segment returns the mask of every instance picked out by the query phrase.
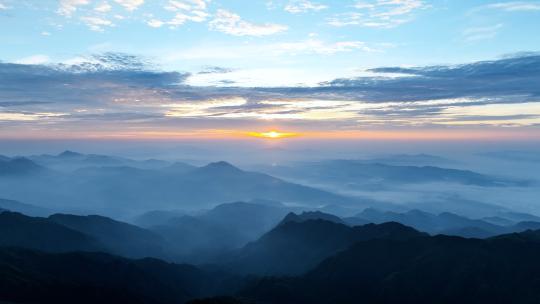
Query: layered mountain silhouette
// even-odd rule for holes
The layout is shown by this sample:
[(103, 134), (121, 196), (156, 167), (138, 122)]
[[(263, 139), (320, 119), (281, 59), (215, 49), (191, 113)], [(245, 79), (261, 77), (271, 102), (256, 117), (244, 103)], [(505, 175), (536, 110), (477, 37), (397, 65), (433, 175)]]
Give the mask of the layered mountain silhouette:
[[(468, 237), (485, 238), (501, 234), (524, 231), (531, 229), (540, 229), (540, 221), (521, 221), (517, 222), (513, 220), (501, 217), (506, 214), (515, 219), (535, 219), (537, 217), (519, 216), (519, 214), (505, 213), (498, 217), (493, 217), (486, 219), (472, 219), (448, 212), (441, 213), (437, 215), (417, 210), (413, 210), (402, 213), (378, 210), (369, 208), (353, 217), (345, 219), (349, 224), (353, 224), (358, 220), (376, 223), (382, 223), (392, 221), (400, 223), (431, 234), (441, 234)], [(493, 223), (498, 221), (498, 224)]]
[(204, 258), (209, 254), (214, 254), (238, 248), (251, 241), (255, 240), (263, 234), (274, 227), (285, 215), (289, 211), (281, 206), (269, 205), (257, 203), (236, 202), (219, 205), (212, 209), (199, 215), (186, 215), (169, 218), (166, 222), (148, 228), (164, 237), (175, 249), (179, 254), (190, 260)]
[(169, 162), (160, 160), (151, 159), (139, 161), (121, 157), (95, 154), (85, 154), (67, 150), (57, 155), (51, 155), (47, 154), (30, 156), (29, 158), (33, 161), (43, 166), (62, 171), (70, 171), (87, 167), (101, 167), (124, 166), (129, 166), (137, 168), (146, 169), (163, 168), (171, 165)]
[(83, 233), (97, 240), (106, 247), (107, 252), (127, 257), (139, 258), (146, 257), (167, 257), (166, 251), (168, 246), (162, 237), (148, 230), (129, 224), (113, 220), (109, 218), (95, 215), (87, 216), (80, 216), (64, 214), (55, 214), (47, 218), (51, 221), (62, 225), (69, 228)]
[(156, 304), (183, 303), (190, 299), (224, 293), (236, 286), (229, 284), (230, 279), (218, 273), (205, 272), (193, 266), (172, 264), (154, 259), (131, 260), (102, 253), (71, 253), (53, 254), (13, 248), (0, 248), (0, 301), (19, 303), (148, 303)]
[(540, 270), (540, 262), (537, 257), (540, 253), (540, 243), (528, 242), (521, 234), (500, 239), (483, 240), (444, 236), (411, 238), (406, 240), (386, 239), (380, 238), (357, 242), (347, 249), (327, 259), (303, 276), (288, 278), (267, 278), (255, 280), (240, 295), (265, 303), (435, 303), (535, 303), (540, 295), (538, 274)]
[(47, 170), (44, 167), (40, 166), (29, 159), (22, 157), (10, 159), (0, 159), (0, 177), (7, 177), (28, 176), (34, 174), (43, 173)]
[(274, 167), (266, 168), (265, 171), (277, 176), (290, 178), (316, 184), (336, 185), (341, 187), (345, 186), (349, 188), (368, 187), (372, 185), (412, 184), (437, 182), (454, 183), (487, 187), (510, 186), (527, 186), (530, 182), (522, 180), (515, 180), (490, 176), (467, 170), (454, 169), (431, 166), (418, 166), (368, 162), (360, 160), (329, 160), (327, 161), (299, 163), (291, 166)]
[(151, 210), (182, 209), (201, 209), (232, 201), (248, 201), (254, 199), (264, 199), (311, 206), (318, 206), (328, 204), (346, 204), (366, 207), (371, 204), (360, 199), (339, 195), (314, 188), (292, 183), (264, 174), (245, 171), (225, 162), (217, 162), (201, 167), (189, 168), (183, 165), (179, 170), (177, 165), (155, 169), (144, 169), (128, 166), (94, 166), (77, 169), (71, 172), (55, 171), (52, 175), (39, 179), (30, 177), (20, 180), (8, 180), (0, 184), (0, 191), (8, 197), (26, 202), (40, 202), (40, 205), (54, 203), (57, 209), (68, 208), (72, 209), (89, 210), (94, 213), (116, 216), (126, 216), (126, 210), (135, 213)]
[(50, 210), (36, 206), (12, 200), (0, 199), (0, 208), (6, 211), (10, 211), (17, 212), (27, 215), (34, 216), (46, 216), (52, 213)]
[(316, 266), (319, 262), (359, 241), (379, 238), (404, 240), (424, 236), (425, 234), (400, 224), (392, 222), (378, 225), (374, 224), (352, 227), (329, 221), (318, 219), (299, 222), (295, 221), (285, 221), (256, 241), (248, 244), (236, 253), (229, 264), (230, 269), (243, 274), (272, 275), (287, 275), (300, 274)]
[(0, 246), (7, 247), (17, 247), (40, 250), (50, 252), (89, 251), (105, 251), (105, 246), (96, 239), (84, 233), (54, 222), (45, 218), (31, 217), (12, 212), (2, 212), (0, 215)]

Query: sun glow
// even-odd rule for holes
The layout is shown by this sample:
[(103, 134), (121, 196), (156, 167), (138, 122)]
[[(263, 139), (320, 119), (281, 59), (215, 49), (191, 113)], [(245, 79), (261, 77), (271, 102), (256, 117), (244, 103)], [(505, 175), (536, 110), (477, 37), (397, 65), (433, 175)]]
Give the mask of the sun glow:
[(256, 137), (269, 139), (273, 139), (288, 138), (298, 136), (298, 134), (296, 133), (287, 133), (274, 130), (270, 130), (272, 131), (264, 132), (249, 132), (248, 135), (251, 136)]

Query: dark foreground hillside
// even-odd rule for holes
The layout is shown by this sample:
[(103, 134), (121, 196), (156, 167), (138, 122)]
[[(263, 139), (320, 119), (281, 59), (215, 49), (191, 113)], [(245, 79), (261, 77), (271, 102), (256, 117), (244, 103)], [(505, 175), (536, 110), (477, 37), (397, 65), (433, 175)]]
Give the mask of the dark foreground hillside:
[(413, 304), (430, 303), (540, 303), (540, 247), (538, 243), (527, 242), (511, 237), (488, 240), (468, 239), (444, 236), (436, 236), (402, 241), (386, 239), (379, 239), (360, 242), (333, 257), (327, 259), (314, 269), (302, 277), (278, 278), (265, 278), (255, 281), (241, 292), (242, 296), (266, 303), (407, 303)]
[(37, 252), (24, 249), (2, 248), (0, 252), (0, 301), (24, 303), (183, 303), (190, 299), (223, 293), (237, 287), (227, 285), (231, 280), (222, 275), (201, 270), (193, 266), (173, 264), (154, 259), (131, 260), (102, 253), (63, 253), (57, 254)]

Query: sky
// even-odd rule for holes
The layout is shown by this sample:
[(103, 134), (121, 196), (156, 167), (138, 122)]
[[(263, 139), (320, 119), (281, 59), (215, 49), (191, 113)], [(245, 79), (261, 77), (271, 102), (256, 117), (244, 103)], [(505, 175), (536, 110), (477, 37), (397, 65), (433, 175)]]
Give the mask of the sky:
[(540, 1), (420, 0), (249, 0), (0, 0), (0, 139), (117, 138), (200, 139), (231, 138), (284, 139), (304, 138), (456, 140), (539, 140), (540, 133)]

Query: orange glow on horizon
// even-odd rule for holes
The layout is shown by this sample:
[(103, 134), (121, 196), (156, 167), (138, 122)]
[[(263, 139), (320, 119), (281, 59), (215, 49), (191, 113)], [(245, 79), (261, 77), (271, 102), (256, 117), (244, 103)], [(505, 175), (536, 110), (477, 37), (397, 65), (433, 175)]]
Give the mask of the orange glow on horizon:
[(249, 132), (247, 133), (249, 136), (261, 138), (272, 139), (279, 139), (286, 138), (295, 137), (299, 135), (298, 133), (284, 132), (277, 131), (275, 130), (271, 130), (273, 131), (263, 132)]
[(258, 138), (272, 140), (291, 138), (297, 140), (351, 140), (422, 141), (444, 141), (467, 140), (540, 140), (540, 130), (517, 128), (498, 128), (492, 129), (416, 130), (361, 130), (339, 131), (308, 131), (284, 132), (275, 130), (263, 132), (252, 132), (240, 130), (212, 129), (178, 131), (168, 130), (160, 130), (150, 131), (146, 130), (117, 132), (104, 131), (86, 132), (81, 130), (68, 132), (60, 131), (52, 133), (48, 131), (44, 132), (28, 131), (0, 133), (0, 139), (50, 139), (57, 140), (62, 139), (145, 140), (243, 140)]

